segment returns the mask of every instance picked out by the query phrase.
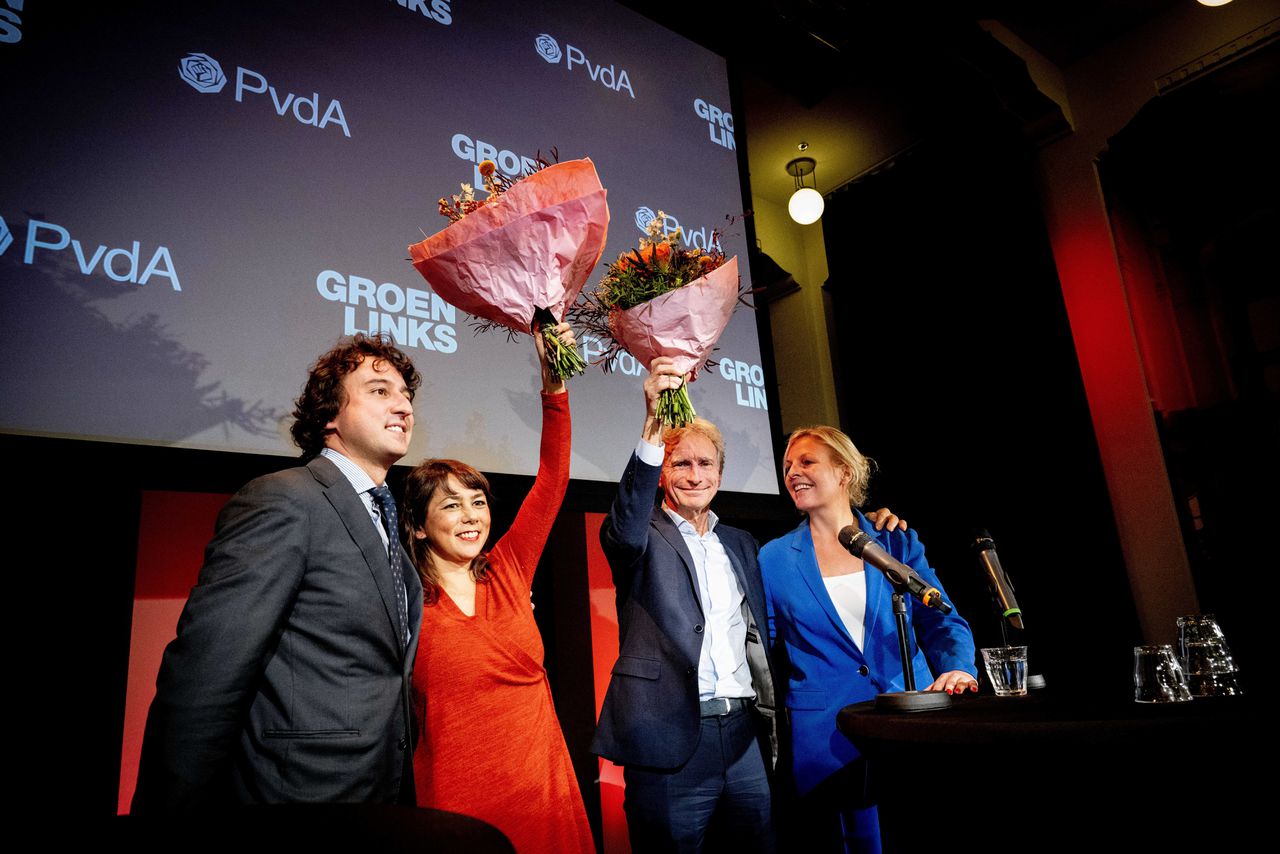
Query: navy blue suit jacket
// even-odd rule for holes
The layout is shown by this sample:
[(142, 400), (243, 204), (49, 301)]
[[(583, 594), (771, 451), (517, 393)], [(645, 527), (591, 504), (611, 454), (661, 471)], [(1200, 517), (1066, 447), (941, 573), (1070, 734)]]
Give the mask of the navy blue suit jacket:
[[(618, 494), (600, 533), (616, 589), (620, 639), (619, 650), (591, 751), (617, 763), (659, 769), (679, 768), (692, 754), (699, 738), (700, 719), (698, 667), (704, 634), (704, 619), (693, 560), (677, 527), (662, 509), (653, 506), (661, 469), (641, 462), (633, 453), (620, 483)], [(765, 599), (757, 558), (757, 543), (749, 533), (721, 524), (714, 529), (730, 560), (749, 609), (747, 653), (758, 710), (773, 723), (773, 682), (767, 657), (764, 632)]]

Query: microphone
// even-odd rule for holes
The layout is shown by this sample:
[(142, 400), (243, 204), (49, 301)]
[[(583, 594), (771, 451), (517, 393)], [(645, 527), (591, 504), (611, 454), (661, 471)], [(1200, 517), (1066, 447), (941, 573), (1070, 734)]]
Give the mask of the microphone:
[(838, 535), (839, 541), (850, 553), (883, 572), (895, 586), (903, 588), (925, 605), (938, 610), (944, 614), (949, 614), (953, 609), (942, 597), (941, 591), (929, 584), (912, 569), (891, 556), (866, 533), (850, 525), (842, 529)]
[(1022, 613), (1015, 599), (1013, 587), (1003, 570), (996, 553), (994, 543), (988, 532), (980, 529), (976, 531), (973, 546), (978, 554), (978, 559), (987, 577), (987, 582), (993, 596), (998, 602), (1002, 617), (1008, 620), (1009, 624), (1020, 630), (1024, 628)]

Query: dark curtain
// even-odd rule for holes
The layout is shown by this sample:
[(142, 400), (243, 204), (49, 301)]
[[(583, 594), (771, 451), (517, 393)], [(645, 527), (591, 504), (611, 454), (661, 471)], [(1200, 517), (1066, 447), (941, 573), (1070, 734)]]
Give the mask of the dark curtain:
[[(1113, 694), (1131, 690), (1131, 647), (1140, 637), (1062, 297), (1031, 178), (1031, 150), (1018, 129), (997, 111), (971, 110), (883, 169), (834, 195), (823, 218), (843, 425), (860, 449), (878, 461), (881, 471), (872, 481), (870, 506), (887, 504), (913, 524), (957, 605), (973, 626), (980, 646), (1000, 644), (999, 624), (970, 545), (974, 528), (989, 529), (1025, 614), (1027, 629), (1012, 642), (1030, 644), (1031, 669), (1068, 690), (1086, 670)], [(1082, 648), (1094, 651), (1089, 661), (1081, 660)]]
[(1246, 690), (1269, 690), (1265, 655), (1271, 645), (1268, 620), (1258, 618), (1256, 572), (1275, 563), (1274, 549), (1264, 536), (1280, 515), (1275, 485), (1280, 479), (1280, 177), (1275, 161), (1280, 139), (1273, 117), (1280, 80), (1280, 45), (1274, 44), (1149, 103), (1111, 140), (1098, 162), (1128, 300), (1202, 611), (1216, 614), (1234, 654)]

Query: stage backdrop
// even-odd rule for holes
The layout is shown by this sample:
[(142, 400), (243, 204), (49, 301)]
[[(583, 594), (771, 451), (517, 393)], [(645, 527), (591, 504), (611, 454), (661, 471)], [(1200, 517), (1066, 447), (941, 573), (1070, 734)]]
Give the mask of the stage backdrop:
[[(539, 424), (532, 344), (492, 334), (474, 337), (466, 315), (441, 301), (407, 261), (406, 246), (445, 226), (435, 201), (467, 182), (480, 187), (476, 164), (488, 157), (512, 177), (555, 148), (561, 160), (591, 157), (608, 192), (612, 218), (604, 261), (635, 245), (652, 213), (663, 209), (696, 247), (743, 208), (724, 60), (614, 3), (582, 0), (537, 4), (500, 0), (335, 0), (331, 2), (101, 3), (54, 15), (55, 4), (27, 4), (5, 28), (0, 46), (3, 181), (0, 196), (0, 432), (289, 455), (287, 418), (311, 360), (341, 336), (358, 331), (389, 333), (426, 375), (416, 408), (418, 426), (406, 463), (425, 456), (457, 456), (491, 472), (534, 473)], [(698, 411), (719, 423), (733, 448), (723, 482), (727, 490), (773, 493), (776, 487), (755, 317), (740, 308), (714, 356), (722, 361), (690, 388)], [(640, 429), (643, 368), (624, 355), (609, 376), (597, 369), (573, 380), (575, 437), (572, 477), (613, 481)], [(720, 239), (747, 279), (744, 230), (740, 222)], [(583, 355), (598, 356), (601, 343), (583, 336)]]

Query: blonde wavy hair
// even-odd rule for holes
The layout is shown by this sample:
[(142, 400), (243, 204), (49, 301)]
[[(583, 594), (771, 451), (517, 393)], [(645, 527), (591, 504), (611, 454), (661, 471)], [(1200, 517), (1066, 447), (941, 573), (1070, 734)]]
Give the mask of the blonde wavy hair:
[(846, 434), (834, 427), (821, 425), (801, 428), (795, 431), (790, 435), (784, 456), (789, 453), (793, 444), (801, 438), (810, 437), (824, 444), (831, 453), (834, 464), (851, 474), (846, 488), (850, 504), (855, 507), (860, 507), (866, 500), (868, 487), (871, 475), (875, 468), (875, 462), (861, 453)]

